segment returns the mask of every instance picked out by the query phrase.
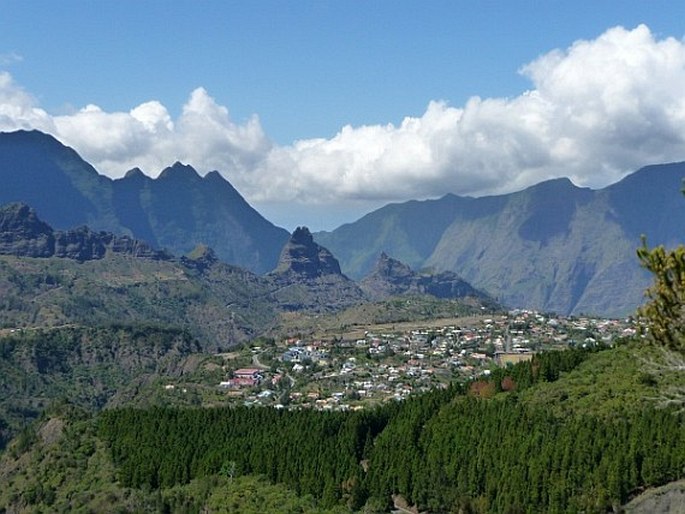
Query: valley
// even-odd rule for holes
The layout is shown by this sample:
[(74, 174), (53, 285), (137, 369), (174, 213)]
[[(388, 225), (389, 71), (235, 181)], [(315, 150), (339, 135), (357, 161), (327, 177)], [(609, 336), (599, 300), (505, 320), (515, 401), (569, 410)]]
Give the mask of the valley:
[[(421, 512), (605, 512), (641, 502), (639, 495), (647, 490), (649, 508), (661, 508), (681, 495), (685, 453), (682, 353), (677, 336), (667, 346), (655, 331), (656, 321), (680, 324), (681, 298), (662, 293), (677, 269), (677, 259), (650, 298), (673, 302), (663, 311), (637, 311), (651, 277), (635, 255), (641, 233), (649, 233), (649, 245), (678, 244), (684, 215), (677, 188), (685, 171), (682, 163), (644, 168), (602, 191), (575, 187), (568, 179), (546, 182), (517, 193), (482, 198), (454, 197), (389, 205), (329, 233), (313, 233), (299, 226), (290, 234), (264, 220), (218, 172), (201, 177), (193, 168), (177, 162), (154, 180), (135, 169), (115, 182), (102, 176), (73, 151), (44, 133), (0, 133), (0, 178), (7, 176), (0, 204), (0, 512), (268, 512), (385, 513), (399, 505)], [(19, 162), (27, 177), (49, 182), (62, 196), (9, 179)], [(664, 500), (651, 490), (671, 483)], [(654, 274), (663, 273), (657, 252)], [(640, 249), (643, 265), (650, 249)]]
[[(319, 410), (347, 411), (376, 406), (388, 401), (401, 401), (413, 394), (427, 393), (435, 388), (446, 388), (453, 382), (470, 382), (490, 375), (496, 368), (530, 360), (538, 352), (616, 345), (635, 336), (639, 327), (633, 319), (617, 320), (583, 318), (547, 317), (535, 312), (515, 311), (509, 313), (463, 317), (450, 320), (434, 319), (428, 324), (419, 321), (390, 325), (367, 326), (362, 335), (349, 333), (329, 339), (315, 338), (259, 339), (224, 360), (220, 367), (225, 376), (219, 384), (206, 382), (201, 387), (217, 387), (223, 392), (229, 404), (293, 409), (308, 408)], [(163, 387), (174, 394), (176, 390), (199, 386), (186, 380), (179, 384), (170, 381)], [(217, 404), (219, 395), (209, 403)], [(216, 360), (212, 367), (220, 365)]]

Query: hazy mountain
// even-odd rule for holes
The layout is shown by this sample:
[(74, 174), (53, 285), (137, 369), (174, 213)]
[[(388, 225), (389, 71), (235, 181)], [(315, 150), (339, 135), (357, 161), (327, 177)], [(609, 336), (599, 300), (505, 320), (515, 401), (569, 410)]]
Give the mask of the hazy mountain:
[(227, 262), (243, 266), (259, 273), (270, 271), (275, 266), (281, 250), (289, 235), (287, 231), (273, 225), (248, 204), (229, 182), (214, 170), (202, 178), (192, 167), (177, 162), (172, 166), (163, 170), (157, 179), (150, 179), (137, 170), (132, 170), (124, 178), (113, 181), (114, 205), (118, 219), (138, 237), (149, 240), (156, 246), (172, 249), (176, 253), (188, 253), (200, 242), (213, 248), (219, 257)]
[[(685, 204), (680, 191), (685, 163), (650, 166), (609, 187), (597, 191), (576, 187), (567, 179), (551, 180), (512, 194), (479, 198), (446, 195), (442, 199), (391, 204), (330, 232), (316, 233), (316, 240), (339, 258), (342, 272), (357, 280), (371, 272), (378, 254), (384, 251), (415, 269), (431, 268), (437, 272), (450, 271), (509, 306), (534, 308), (565, 313), (627, 314), (639, 304), (650, 277), (640, 269), (634, 254), (642, 233), (647, 234), (650, 244), (673, 244), (682, 240), (680, 230), (685, 221)], [(81, 225), (131, 236), (177, 254), (185, 254), (201, 243), (213, 248), (220, 259), (262, 274), (275, 268), (289, 233), (266, 220), (216, 171), (202, 177), (189, 166), (176, 163), (153, 180), (134, 168), (124, 178), (114, 181), (100, 175), (75, 152), (42, 132), (0, 133), (0, 203), (25, 202), (35, 208), (39, 216), (57, 229), (69, 229)]]
[(374, 300), (380, 300), (394, 296), (410, 294), (425, 294), (444, 299), (471, 298), (486, 302), (493, 302), (487, 295), (475, 289), (467, 282), (454, 273), (449, 271), (435, 273), (423, 272), (415, 272), (408, 266), (400, 261), (392, 258), (383, 252), (378, 259), (372, 272), (361, 280), (359, 284), (368, 297)]
[(111, 180), (101, 175), (72, 149), (63, 145), (53, 137), (37, 131), (18, 131), (9, 133), (0, 132), (0, 204), (23, 202), (35, 208), (42, 219), (59, 229), (67, 229), (86, 224), (94, 229), (121, 232), (123, 228), (113, 212)]
[(640, 234), (646, 234), (650, 245), (662, 244), (671, 245), (683, 241), (682, 228), (685, 224), (685, 202), (680, 191), (685, 171), (685, 162), (645, 167), (608, 188), (597, 190), (576, 187), (567, 179), (551, 180), (512, 194), (478, 198), (447, 195), (441, 199), (388, 205), (334, 231), (315, 234), (316, 240), (338, 256), (343, 271), (356, 278), (363, 276), (371, 270), (377, 255), (384, 251), (416, 268), (428, 267), (455, 272), (479, 289), (485, 290), (508, 306), (534, 308), (568, 314), (591, 313), (607, 315), (622, 315), (632, 312), (642, 300), (642, 294), (651, 279), (639, 266), (635, 252), (640, 243)]
[(163, 171), (157, 179), (151, 179), (137, 169), (131, 170), (124, 178), (114, 181), (99, 174), (73, 150), (63, 145), (51, 136), (36, 131), (0, 133), (0, 203), (23, 202), (32, 206), (43, 220), (58, 229), (69, 229), (85, 224), (94, 230), (106, 230), (118, 234), (127, 234), (146, 241), (154, 247), (165, 248), (176, 254), (185, 254), (199, 244), (205, 244), (213, 248), (221, 259), (259, 273), (270, 271), (275, 267), (282, 247), (290, 236), (287, 231), (273, 225), (252, 208), (218, 172), (211, 172), (202, 178), (192, 167), (177, 163)]

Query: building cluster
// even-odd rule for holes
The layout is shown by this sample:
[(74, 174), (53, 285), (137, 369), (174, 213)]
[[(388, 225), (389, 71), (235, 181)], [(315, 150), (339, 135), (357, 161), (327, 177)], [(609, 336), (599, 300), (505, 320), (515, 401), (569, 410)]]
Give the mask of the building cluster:
[(361, 408), (366, 405), (391, 400), (401, 400), (412, 394), (447, 385), (456, 380), (464, 380), (489, 374), (495, 366), (503, 366), (532, 358), (533, 353), (545, 350), (561, 350), (572, 346), (611, 345), (621, 338), (633, 336), (637, 328), (632, 319), (615, 320), (584, 317), (568, 318), (524, 310), (514, 310), (505, 315), (478, 318), (462, 325), (450, 325), (434, 327), (417, 327), (407, 331), (367, 332), (364, 337), (354, 340), (286, 340), (269, 347), (256, 347), (251, 350), (263, 365), (258, 368), (242, 368), (229, 371), (230, 377), (218, 385), (227, 390), (246, 405), (270, 405), (279, 408), (314, 408), (322, 410), (341, 410)]

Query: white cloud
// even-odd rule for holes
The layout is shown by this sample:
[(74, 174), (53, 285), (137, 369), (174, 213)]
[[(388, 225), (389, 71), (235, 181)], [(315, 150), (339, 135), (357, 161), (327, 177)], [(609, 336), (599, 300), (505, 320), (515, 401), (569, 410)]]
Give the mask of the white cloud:
[(54, 126), (50, 117), (46, 112), (37, 106), (37, 101), (29, 94), (16, 84), (9, 73), (0, 71), (0, 130), (14, 130), (34, 128), (48, 132), (54, 132)]
[(178, 119), (174, 121), (164, 105), (157, 101), (146, 102), (127, 112), (108, 113), (95, 105), (89, 105), (72, 114), (53, 117), (55, 129), (51, 132), (65, 144), (73, 147), (100, 171), (112, 177), (121, 177), (129, 168), (138, 167), (153, 175), (178, 160), (191, 164), (202, 172), (218, 169), (228, 177), (242, 176), (248, 168), (253, 168), (269, 151), (271, 144), (264, 133), (256, 116), (241, 125), (232, 122), (226, 108), (217, 104), (203, 88), (197, 88), (191, 94)]
[(391, 124), (342, 128), (333, 138), (296, 141), (290, 146), (276, 146), (269, 140), (256, 116), (240, 124), (231, 119), (228, 109), (218, 104), (202, 87), (192, 92), (179, 117), (173, 120), (164, 105), (152, 100), (125, 112), (108, 113), (93, 105), (66, 116), (51, 116), (41, 109), (34, 98), (14, 83), (9, 73), (0, 73), (0, 130), (34, 127), (49, 132), (76, 149), (100, 171), (117, 177), (136, 165), (154, 175), (177, 159), (191, 164), (202, 172), (218, 168), (251, 202), (293, 201), (335, 205), (359, 200), (376, 202), (442, 195), (446, 192), (479, 195), (512, 191), (551, 177), (569, 176), (579, 185), (602, 186), (645, 164), (685, 159), (685, 43), (674, 38), (656, 39), (645, 25), (632, 30), (614, 27), (593, 40), (576, 42), (566, 50), (554, 50), (521, 67), (521, 73), (531, 81), (531, 90), (512, 98), (472, 98), (462, 107), (454, 107), (443, 101), (431, 101), (422, 117), (407, 117), (397, 126)]

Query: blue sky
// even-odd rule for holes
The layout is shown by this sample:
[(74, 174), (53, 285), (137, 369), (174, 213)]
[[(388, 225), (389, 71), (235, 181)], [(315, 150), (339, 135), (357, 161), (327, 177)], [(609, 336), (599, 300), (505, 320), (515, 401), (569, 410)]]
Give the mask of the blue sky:
[[(35, 127), (51, 132), (95, 164), (100, 171), (116, 178), (136, 164), (153, 177), (177, 158), (195, 166), (202, 173), (218, 168), (268, 219), (288, 228), (304, 223), (315, 229), (331, 229), (387, 202), (439, 196), (448, 192), (479, 195), (506, 192), (564, 174), (579, 184), (598, 188), (655, 159), (685, 159), (682, 145), (647, 143), (643, 152), (634, 152), (635, 143), (624, 137), (628, 155), (621, 158), (620, 123), (635, 123), (638, 132), (665, 115), (654, 111), (658, 102), (670, 117), (668, 127), (677, 133), (679, 72), (668, 63), (677, 60), (685, 31), (685, 1), (518, 2), (406, 1), (69, 1), (0, 0), (0, 130)], [(662, 101), (652, 97), (648, 82), (633, 72), (632, 57), (614, 72), (631, 77), (622, 90), (611, 93), (611, 79), (599, 77), (603, 68), (588, 66), (587, 84), (600, 84), (574, 99), (556, 80), (567, 59), (573, 80), (583, 80), (583, 58), (595, 63), (615, 51), (617, 56), (651, 54), (638, 64), (648, 70), (663, 66), (653, 77), (673, 85)], [(608, 100), (593, 111), (616, 119), (614, 136), (601, 145), (593, 134), (580, 134), (578, 121), (592, 115), (575, 113), (568, 123), (550, 130), (561, 114), (591, 104), (595, 94)], [(646, 102), (632, 118), (612, 100), (622, 94)], [(528, 123), (537, 125), (518, 137), (502, 136)], [(488, 156), (488, 146), (510, 149), (497, 160)], [(541, 93), (536, 106), (523, 105), (531, 91)], [(573, 59), (575, 44), (585, 41), (589, 47)], [(558, 149), (553, 157), (541, 155), (543, 144)], [(677, 57), (661, 59), (665, 47)], [(624, 33), (609, 32), (622, 25)], [(482, 103), (468, 104), (476, 96)], [(588, 162), (599, 163), (589, 171)]]

